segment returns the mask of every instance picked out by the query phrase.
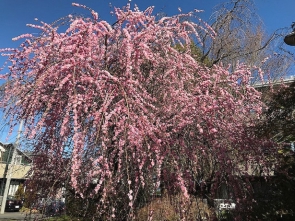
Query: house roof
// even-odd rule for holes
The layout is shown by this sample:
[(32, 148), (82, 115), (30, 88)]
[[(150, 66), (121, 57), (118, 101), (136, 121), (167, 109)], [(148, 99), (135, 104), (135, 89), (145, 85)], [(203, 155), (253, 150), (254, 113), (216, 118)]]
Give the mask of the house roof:
[[(278, 80), (273, 82), (272, 83), (273, 86), (277, 85), (281, 85), (282, 83), (286, 84), (290, 84), (294, 82), (295, 82), (295, 76), (289, 76), (291, 77), (282, 80)], [(257, 89), (260, 88), (270, 87), (270, 83), (268, 82), (260, 82), (258, 83), (257, 83), (253, 85), (252, 86)]]
[[(0, 142), (0, 150), (1, 152), (5, 152), (5, 154), (9, 152), (11, 151), (9, 150), (13, 149), (11, 148), (16, 146), (12, 143), (4, 143)], [(17, 154), (19, 155), (23, 155), (27, 160), (25, 161), (31, 162), (32, 160), (33, 159), (18, 148), (16, 148)], [(6, 157), (10, 158), (8, 156)], [(10, 160), (8, 159), (7, 159), (8, 161)], [(9, 155), (11, 154), (7, 154)], [(10, 157), (11, 159), (11, 156)]]

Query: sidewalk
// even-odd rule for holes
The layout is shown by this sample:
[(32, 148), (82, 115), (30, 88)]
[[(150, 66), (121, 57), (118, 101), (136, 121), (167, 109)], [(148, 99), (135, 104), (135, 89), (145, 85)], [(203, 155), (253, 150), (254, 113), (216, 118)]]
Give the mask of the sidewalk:
[(0, 214), (0, 221), (14, 221), (16, 220), (21, 221), (25, 221), (34, 220), (36, 218), (40, 218), (45, 217), (41, 214), (26, 214), (19, 212), (5, 212), (4, 214)]

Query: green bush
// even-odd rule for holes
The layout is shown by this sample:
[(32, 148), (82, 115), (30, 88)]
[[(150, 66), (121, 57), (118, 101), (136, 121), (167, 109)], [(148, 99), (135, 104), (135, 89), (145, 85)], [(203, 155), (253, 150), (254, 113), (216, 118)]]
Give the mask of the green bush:
[(15, 193), (15, 198), (18, 200), (24, 199), (25, 197), (25, 193), (23, 184), (20, 184), (16, 192)]

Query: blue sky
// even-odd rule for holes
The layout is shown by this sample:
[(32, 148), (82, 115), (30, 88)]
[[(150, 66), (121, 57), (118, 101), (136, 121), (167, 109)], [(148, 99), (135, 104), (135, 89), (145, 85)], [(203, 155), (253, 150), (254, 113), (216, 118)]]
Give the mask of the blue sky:
[[(75, 0), (77, 1), (69, 0), (0, 0), (0, 48), (15, 47), (21, 42), (12, 42), (12, 38), (25, 33), (32, 33), (36, 32), (34, 29), (26, 27), (26, 24), (31, 23), (36, 23), (35, 18), (45, 22), (51, 23), (56, 20), (71, 13), (87, 14), (87, 11), (72, 6), (71, 3), (74, 2), (87, 5), (99, 13), (100, 18), (109, 22), (114, 22), (115, 18), (110, 15), (111, 10), (110, 5), (120, 7), (124, 5), (129, 1), (125, 0)], [(270, 34), (276, 30), (282, 28), (290, 27), (291, 23), (295, 20), (294, 12), (295, 6), (295, 0), (254, 0), (258, 15), (260, 16), (264, 23), (266, 31)], [(213, 11), (213, 7), (218, 4), (227, 1), (225, 0), (132, 0), (131, 4), (137, 4), (141, 10), (142, 10), (151, 5), (155, 6), (155, 12), (163, 12), (169, 15), (177, 14), (179, 6), (183, 12), (188, 12), (196, 9), (205, 10), (201, 15), (204, 21), (208, 20)], [(0, 130), (0, 141), (5, 141), (7, 130)], [(6, 60), (0, 56), (0, 68), (4, 62)], [(13, 142), (16, 136), (14, 134), (7, 142)]]
[[(11, 38), (27, 32), (33, 32), (36, 30), (26, 27), (26, 23), (35, 23), (34, 18), (50, 23), (63, 16), (73, 13), (87, 13), (87, 11), (71, 6), (72, 0), (29, 0), (25, 1), (21, 0), (0, 0), (0, 48), (7, 47), (12, 47), (17, 45), (17, 43), (11, 41)], [(287, 27), (295, 20), (294, 16), (295, 0), (254, 0), (258, 13), (264, 22), (266, 30), (270, 33), (277, 29)], [(212, 12), (214, 6), (227, 0), (144, 0), (132, 0), (132, 4), (137, 3), (140, 9), (144, 9), (150, 5), (154, 5), (156, 12), (162, 11), (167, 14), (170, 15), (178, 13), (178, 7), (180, 7), (185, 13), (194, 9), (201, 9), (205, 11), (202, 15), (203, 19), (208, 19)], [(109, 21), (115, 20), (110, 15), (110, 9), (109, 5), (110, 1), (113, 6), (121, 6), (126, 4), (127, 0), (77, 0), (76, 2), (86, 5), (97, 11), (102, 19)]]

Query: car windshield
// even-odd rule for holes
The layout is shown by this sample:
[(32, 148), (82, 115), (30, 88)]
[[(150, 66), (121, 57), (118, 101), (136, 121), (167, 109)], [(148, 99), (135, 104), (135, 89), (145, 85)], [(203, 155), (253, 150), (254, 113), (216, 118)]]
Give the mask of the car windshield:
[(7, 196), (7, 200), (15, 200), (17, 199), (13, 196)]

